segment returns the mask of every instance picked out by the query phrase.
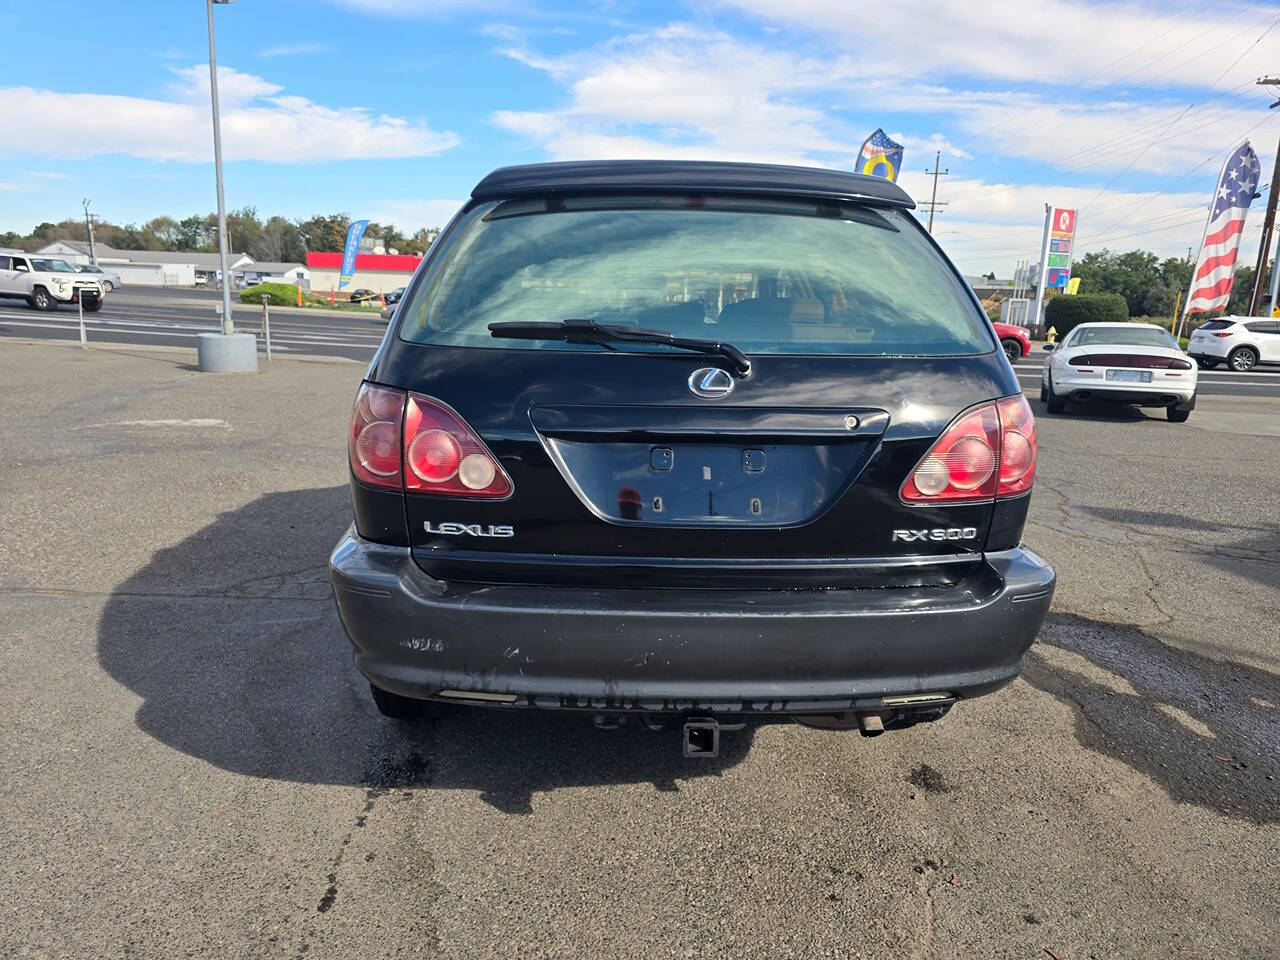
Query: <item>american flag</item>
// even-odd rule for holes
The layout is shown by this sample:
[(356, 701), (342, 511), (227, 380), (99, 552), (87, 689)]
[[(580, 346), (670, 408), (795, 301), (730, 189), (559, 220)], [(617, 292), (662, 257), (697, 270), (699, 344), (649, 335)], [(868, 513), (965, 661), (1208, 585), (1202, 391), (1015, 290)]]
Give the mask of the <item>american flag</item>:
[(1187, 305), (1187, 314), (1219, 310), (1226, 307), (1232, 290), (1233, 274), (1246, 215), (1259, 181), (1260, 167), (1256, 154), (1250, 143), (1246, 141), (1233, 151), (1224, 164), (1211, 209), (1201, 250), (1195, 268)]

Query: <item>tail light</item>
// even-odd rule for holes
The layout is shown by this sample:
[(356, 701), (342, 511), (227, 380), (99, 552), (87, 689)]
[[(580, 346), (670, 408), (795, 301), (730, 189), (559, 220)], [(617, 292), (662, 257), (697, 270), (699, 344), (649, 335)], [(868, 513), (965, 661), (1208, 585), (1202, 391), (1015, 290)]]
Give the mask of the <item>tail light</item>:
[(1150, 355), (1102, 354), (1078, 355), (1067, 361), (1069, 365), (1080, 366), (1126, 367), (1148, 369), (1191, 369), (1192, 364), (1184, 359)]
[(402, 392), (365, 383), (360, 388), (352, 414), (349, 436), (349, 460), (352, 471), (359, 481), (371, 486), (399, 490), (402, 486), (401, 451), (401, 429), (405, 399)]
[(410, 393), (406, 404), (404, 420), (404, 488), (408, 491), (475, 497), (497, 498), (509, 496), (513, 488), (510, 478), (483, 442), (456, 412), (438, 400)]
[(361, 386), (352, 414), (349, 436), (349, 460), (353, 474), (361, 483), (380, 488), (472, 497), (506, 497), (513, 489), (510, 478), (477, 435), (456, 412), (438, 400), (365, 383)]
[(901, 487), (900, 496), (906, 503), (944, 503), (989, 500), (996, 497), (1017, 495), (1030, 490), (1034, 482), (1036, 451), (1035, 419), (1024, 396), (1017, 395), (994, 402), (985, 403), (964, 412), (937, 439)]
[(1214, 331), (1216, 332), (1212, 332), (1212, 336), (1219, 338), (1226, 338), (1231, 336), (1233, 334), (1230, 332), (1218, 332)]
[(999, 477), (996, 497), (1013, 496), (1029, 491), (1034, 483), (1035, 465), (1037, 446), (1035, 422), (1030, 406), (1022, 394), (998, 400), (996, 405), (1001, 427), (1001, 437)]

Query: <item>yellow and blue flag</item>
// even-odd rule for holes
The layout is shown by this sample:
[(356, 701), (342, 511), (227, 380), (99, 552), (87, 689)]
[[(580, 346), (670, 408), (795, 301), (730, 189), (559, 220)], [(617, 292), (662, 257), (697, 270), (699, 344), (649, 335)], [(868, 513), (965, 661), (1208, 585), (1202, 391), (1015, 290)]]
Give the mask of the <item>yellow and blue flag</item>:
[(895, 183), (900, 169), (904, 151), (904, 147), (887, 137), (882, 129), (877, 128), (864, 142), (859, 155), (857, 172), (869, 175), (883, 177)]

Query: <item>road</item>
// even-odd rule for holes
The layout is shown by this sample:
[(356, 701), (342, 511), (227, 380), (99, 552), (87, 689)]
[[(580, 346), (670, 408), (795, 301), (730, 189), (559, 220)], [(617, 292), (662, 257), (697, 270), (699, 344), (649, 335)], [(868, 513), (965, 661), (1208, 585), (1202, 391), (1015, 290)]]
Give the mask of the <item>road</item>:
[(335, 615), (324, 561), (350, 518), (343, 440), (360, 363), (276, 361), (254, 378), (197, 375), (181, 353), (9, 343), (0, 352), (0, 523), (6, 542), (0, 560), (0, 956), (7, 958), (370, 958), (375, 957), (1094, 958), (1272, 958), (1280, 941), (1280, 657), (1279, 399), (1206, 397), (1186, 425), (1134, 410), (1049, 416), (1035, 399), (1042, 455), (1026, 538), (1060, 573), (1053, 609), (1021, 679), (930, 724), (871, 740), (784, 723), (726, 734), (718, 760), (684, 761), (675, 734), (597, 730), (581, 715), (524, 716), (460, 709), (444, 720), (397, 726), (376, 715)]
[[(97, 314), (85, 314), (87, 337), (90, 342), (160, 346), (194, 347), (197, 333), (220, 330), (220, 295), (217, 290), (125, 287), (110, 294)], [(345, 357), (365, 361), (372, 357), (387, 326), (376, 314), (347, 311), (326, 312), (277, 308), (270, 314), (273, 353)], [(51, 313), (38, 313), (17, 300), (0, 300), (0, 336), (71, 341), (79, 341), (78, 310), (66, 305)], [(261, 334), (262, 307), (233, 302), (233, 312), (239, 331)], [(259, 349), (265, 348), (260, 336)]]
[[(217, 291), (128, 287), (112, 293), (100, 313), (86, 316), (87, 336), (91, 342), (194, 347), (197, 333), (218, 330), (216, 310), (220, 301)], [(272, 350), (287, 354), (343, 357), (364, 361), (371, 359), (387, 326), (376, 316), (346, 312), (324, 313), (277, 309), (271, 314)], [(66, 306), (51, 315), (34, 312), (18, 301), (0, 301), (0, 335), (29, 339), (78, 340), (79, 328), (77, 313)], [(1280, 396), (1280, 365), (1242, 374), (1221, 370), (1199, 372), (1199, 396)], [(1037, 343), (1032, 354), (1015, 364), (1023, 389), (1038, 394), (1043, 355)], [(261, 333), (261, 308), (236, 303), (234, 311), (240, 331)]]

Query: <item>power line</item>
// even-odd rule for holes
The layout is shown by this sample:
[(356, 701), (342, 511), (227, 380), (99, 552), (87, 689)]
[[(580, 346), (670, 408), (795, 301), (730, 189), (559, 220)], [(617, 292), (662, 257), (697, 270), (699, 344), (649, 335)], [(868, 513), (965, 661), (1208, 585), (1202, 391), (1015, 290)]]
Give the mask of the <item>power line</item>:
[[(1098, 192), (1080, 211), (1088, 210), (1089, 206), (1134, 165), (1158, 140), (1162, 139), (1195, 104), (1193, 103), (1186, 108), (1155, 138), (1135, 157), (1105, 185)], [(1276, 17), (1257, 39), (1211, 82), (1210, 86), (1220, 80), (1253, 50), (1280, 21), (1280, 17)]]

